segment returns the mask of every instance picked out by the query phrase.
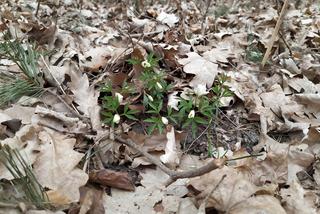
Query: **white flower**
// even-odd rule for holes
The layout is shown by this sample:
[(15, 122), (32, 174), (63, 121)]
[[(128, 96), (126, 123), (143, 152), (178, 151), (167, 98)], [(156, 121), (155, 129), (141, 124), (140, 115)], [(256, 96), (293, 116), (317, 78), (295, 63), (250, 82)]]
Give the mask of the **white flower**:
[(208, 92), (205, 84), (198, 84), (194, 89), (194, 91), (195, 95), (200, 96), (208, 94), (210, 92)]
[(180, 101), (180, 98), (177, 96), (175, 96), (179, 93), (178, 92), (174, 92), (168, 95), (168, 103), (167, 105), (172, 108), (178, 111), (179, 111), (178, 105)]
[(118, 94), (116, 91), (115, 96), (118, 100), (120, 104), (123, 100), (123, 96), (119, 93)]
[(167, 125), (169, 121), (168, 120), (166, 117), (161, 117), (162, 123), (166, 125)]
[(193, 110), (191, 110), (188, 115), (189, 120), (190, 119), (195, 117), (195, 111)]
[(163, 89), (162, 85), (158, 82), (156, 84), (159, 89), (162, 90)]
[(153, 97), (151, 95), (147, 94), (147, 98), (152, 102), (154, 101)]
[(120, 115), (119, 114), (115, 114), (113, 118), (113, 123), (118, 124), (120, 121)]
[(146, 60), (141, 63), (141, 64), (143, 68), (150, 68), (151, 66), (151, 64)]

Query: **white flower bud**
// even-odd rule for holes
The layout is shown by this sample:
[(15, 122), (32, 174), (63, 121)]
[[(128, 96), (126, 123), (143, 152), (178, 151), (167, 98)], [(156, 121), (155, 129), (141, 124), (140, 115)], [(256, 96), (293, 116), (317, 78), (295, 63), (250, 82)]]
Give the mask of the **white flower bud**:
[(118, 94), (116, 91), (115, 96), (118, 100), (120, 104), (123, 100), (123, 96), (119, 93)]
[(193, 110), (191, 110), (188, 115), (189, 120), (190, 119), (195, 117), (195, 111)]
[(141, 64), (143, 68), (150, 68), (151, 66), (151, 64), (146, 60), (141, 63)]
[(154, 100), (152, 96), (148, 94), (147, 95), (147, 99), (148, 97), (149, 101), (153, 102)]
[(159, 89), (162, 90), (163, 89), (162, 85), (158, 82), (156, 84)]
[(168, 120), (166, 117), (161, 117), (162, 123), (166, 125), (167, 125), (169, 121)]
[(113, 123), (118, 124), (120, 121), (120, 115), (119, 114), (115, 114), (113, 118)]

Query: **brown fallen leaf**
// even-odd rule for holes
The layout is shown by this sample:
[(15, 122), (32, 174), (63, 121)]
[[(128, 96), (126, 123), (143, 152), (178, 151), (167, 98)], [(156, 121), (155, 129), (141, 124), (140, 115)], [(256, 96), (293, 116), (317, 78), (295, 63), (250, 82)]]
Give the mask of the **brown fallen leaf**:
[(115, 171), (110, 169), (103, 169), (101, 170), (97, 170), (90, 172), (89, 176), (89, 180), (92, 182), (100, 184), (104, 186), (108, 186), (116, 188), (130, 191), (134, 191), (135, 189), (133, 178), (130, 176), (128, 172)]
[(84, 155), (73, 150), (74, 145), (76, 141), (75, 139), (61, 134), (50, 129), (44, 128), (45, 129), (37, 134), (41, 142), (37, 159), (34, 164), (34, 172), (36, 177), (41, 185), (50, 189), (48, 192), (49, 199), (55, 204), (65, 204), (65, 202), (71, 203), (72, 202), (76, 202), (80, 199), (79, 187), (85, 185), (88, 179), (88, 175), (83, 171), (76, 167)]
[(28, 35), (32, 40), (37, 41), (40, 45), (52, 43), (55, 37), (55, 34), (57, 30), (57, 27), (55, 23), (51, 21), (49, 25), (47, 26), (37, 23), (31, 23), (31, 29), (28, 33)]
[(199, 177), (191, 178), (188, 184), (189, 188), (194, 189), (201, 194), (195, 195), (199, 205), (206, 198), (209, 193), (211, 185), (216, 186), (220, 182), (222, 177), (226, 175), (224, 179), (217, 187), (212, 195), (208, 199), (207, 203), (207, 207), (213, 207), (220, 211), (227, 211), (237, 204), (240, 203), (248, 198), (256, 192), (257, 188), (254, 184), (250, 182), (248, 178), (243, 174), (237, 170), (230, 167), (224, 167), (210, 172)]
[(319, 208), (317, 208), (315, 204), (319, 197), (315, 195), (317, 194), (311, 191), (305, 190), (304, 190), (300, 184), (295, 180), (293, 182), (289, 183), (289, 188), (282, 188), (280, 192), (280, 194), (284, 203), (284, 208), (286, 209), (287, 213), (294, 214), (314, 214), (319, 213)]
[(68, 212), (68, 214), (105, 214), (105, 210), (103, 204), (103, 195), (104, 193), (102, 189), (98, 189), (94, 187), (90, 186), (80, 187), (80, 205), (71, 208)]

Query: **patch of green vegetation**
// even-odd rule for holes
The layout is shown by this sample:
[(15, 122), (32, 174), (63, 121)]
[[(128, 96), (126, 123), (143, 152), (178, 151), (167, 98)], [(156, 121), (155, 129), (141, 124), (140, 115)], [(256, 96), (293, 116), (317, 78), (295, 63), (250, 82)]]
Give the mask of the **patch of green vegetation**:
[(215, 19), (216, 18), (220, 18), (218, 17), (224, 16), (228, 14), (230, 9), (228, 6), (222, 4), (217, 6), (216, 7), (214, 10)]
[(262, 60), (264, 56), (264, 53), (259, 49), (258, 45), (258, 41), (256, 41), (253, 34), (248, 34), (248, 35), (247, 39), (249, 44), (246, 49), (245, 54), (246, 52), (246, 60), (247, 60), (254, 63), (260, 63)]
[(144, 68), (139, 78), (143, 85), (143, 98), (139, 104), (144, 106), (144, 111), (130, 110), (130, 106), (134, 103), (122, 103), (123, 99), (123, 92), (113, 93), (111, 83), (107, 84), (102, 88), (102, 92), (108, 93), (102, 97), (103, 106), (103, 110), (102, 114), (104, 118), (104, 122), (109, 125), (114, 125), (125, 119), (134, 120), (139, 120), (145, 123), (147, 128), (146, 130), (149, 135), (157, 131), (161, 134), (165, 129), (166, 125), (170, 123), (179, 129), (190, 129), (194, 138), (200, 125), (209, 125), (209, 122), (215, 117), (216, 111), (221, 105), (220, 101), (222, 97), (227, 97), (232, 95), (229, 89), (223, 84), (229, 79), (225, 76), (220, 76), (215, 82), (214, 87), (207, 89), (205, 85), (200, 85), (194, 89), (185, 92), (184, 96), (178, 97), (178, 104), (174, 109), (167, 104), (168, 98), (168, 93), (174, 88), (166, 79), (165, 73), (159, 69), (157, 69), (159, 60), (150, 53), (144, 61), (133, 59), (127, 61), (133, 65), (140, 65)]

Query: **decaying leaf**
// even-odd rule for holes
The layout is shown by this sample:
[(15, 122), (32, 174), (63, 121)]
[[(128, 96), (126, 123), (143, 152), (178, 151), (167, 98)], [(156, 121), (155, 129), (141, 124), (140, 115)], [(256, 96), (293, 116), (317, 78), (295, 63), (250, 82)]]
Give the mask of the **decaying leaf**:
[[(242, 174), (236, 170), (228, 167), (224, 167), (216, 170), (202, 176), (190, 179), (189, 184), (193, 188), (202, 193), (196, 196), (197, 199), (200, 203), (207, 195), (211, 185), (217, 186), (216, 190), (212, 194), (209, 198), (207, 203), (207, 207), (213, 207), (221, 211), (226, 211), (230, 210), (233, 206), (244, 201), (251, 196), (256, 192), (257, 188), (249, 179)], [(222, 182), (218, 185), (219, 182), (224, 175), (227, 175)]]
[(200, 84), (201, 84), (205, 83), (207, 87), (211, 87), (214, 81), (215, 77), (218, 73), (218, 65), (211, 62), (202, 57), (196, 53), (194, 52), (189, 52), (191, 53), (187, 53), (188, 58), (183, 58), (178, 61), (178, 62), (184, 66), (184, 72), (188, 73), (189, 74), (194, 74), (195, 76), (191, 81), (189, 84), (190, 86), (195, 87)]
[(298, 213), (305, 214), (314, 214), (318, 213), (319, 209), (314, 205), (316, 200), (318, 200), (316, 194), (310, 191), (308, 191), (303, 189), (299, 183), (295, 180), (290, 183), (289, 182), (290, 187), (286, 189), (282, 189), (280, 193), (281, 196), (285, 202), (284, 208), (286, 209), (287, 213), (298, 214)]
[(275, 197), (267, 195), (261, 195), (257, 196), (251, 197), (245, 200), (231, 208), (228, 213), (233, 214), (254, 214), (258, 213), (273, 214), (273, 213), (286, 214), (286, 212), (283, 208), (280, 203)]
[[(49, 129), (45, 129), (39, 133), (40, 144), (38, 157), (34, 164), (34, 172), (38, 180), (41, 185), (50, 189), (48, 192), (49, 199), (54, 203), (61, 204), (79, 201), (80, 196), (79, 187), (85, 185), (88, 179), (88, 175), (76, 167), (84, 155), (73, 150), (74, 145), (76, 140), (63, 135)], [(60, 200), (55, 201), (56, 197)]]
[(105, 186), (109, 186), (115, 188), (117, 188), (130, 191), (134, 191), (135, 189), (133, 178), (130, 176), (128, 172), (114, 171), (115, 170), (103, 169), (105, 170), (94, 171), (90, 172), (89, 176), (89, 180), (92, 182), (98, 183)]

